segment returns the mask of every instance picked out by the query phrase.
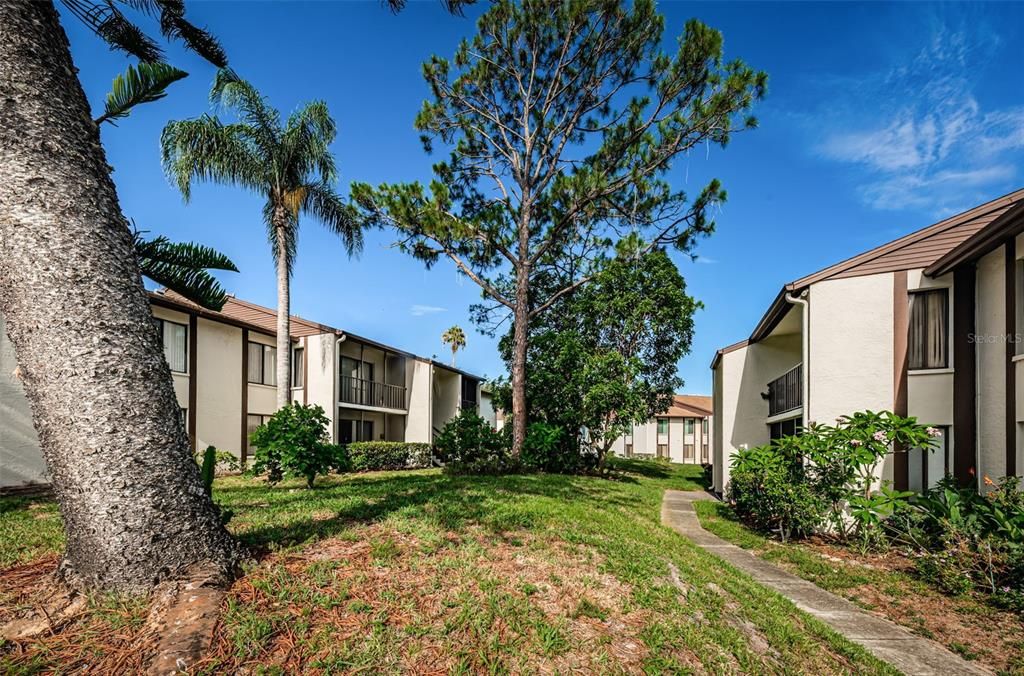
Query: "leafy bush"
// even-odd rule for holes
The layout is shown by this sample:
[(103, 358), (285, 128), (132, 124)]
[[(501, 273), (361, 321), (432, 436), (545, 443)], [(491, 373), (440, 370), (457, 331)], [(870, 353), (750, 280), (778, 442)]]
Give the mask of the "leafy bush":
[(241, 464), (239, 459), (233, 452), (218, 449), (212, 445), (201, 451), (197, 451), (195, 455), (196, 462), (202, 467), (206, 458), (207, 453), (212, 449), (214, 454), (215, 471), (237, 472), (241, 470)]
[(815, 493), (804, 472), (799, 458), (787, 455), (785, 446), (775, 445), (740, 451), (735, 457), (727, 496), (739, 517), (757, 529), (777, 532), (784, 541), (813, 533), (823, 520), (826, 507), (824, 500)]
[(938, 431), (917, 423), (916, 419), (903, 417), (887, 412), (863, 411), (839, 418), (834, 426), (810, 424), (797, 435), (775, 440), (771, 445), (738, 453), (734, 461), (730, 492), (741, 518), (760, 528), (780, 531), (783, 537), (805, 535), (822, 526), (843, 539), (852, 538), (864, 550), (885, 544), (884, 524), (913, 493), (892, 490), (888, 485), (877, 486), (876, 476), (879, 465), (896, 448), (931, 448)]
[(434, 448), (438, 456), (445, 464), (445, 472), (453, 474), (500, 474), (514, 470), (517, 465), (510, 456), (508, 436), (491, 428), (487, 421), (471, 410), (465, 410), (446, 424), (435, 441)]
[(1019, 478), (1007, 476), (997, 484), (985, 479), (994, 488), (986, 495), (979, 494), (975, 486), (960, 487), (953, 478), (946, 478), (933, 489), (911, 500), (908, 507), (899, 513), (890, 526), (895, 539), (913, 547), (919, 575), (949, 592), (956, 594), (975, 589), (994, 594), (998, 602), (1018, 610), (1024, 610), (1024, 514), (1024, 494), (1019, 489)]
[(351, 471), (378, 471), (428, 467), (430, 463), (430, 445), (422, 443), (390, 442), (384, 441), (371, 441), (348, 443), (347, 450)]
[(308, 488), (312, 488), (317, 475), (325, 475), (338, 461), (336, 447), (329, 443), (328, 427), (329, 421), (323, 409), (317, 405), (291, 404), (275, 412), (267, 422), (252, 433), (251, 440), (255, 450), (252, 472), (257, 475), (266, 474), (271, 484), (277, 483), (286, 476), (297, 476), (305, 479)]

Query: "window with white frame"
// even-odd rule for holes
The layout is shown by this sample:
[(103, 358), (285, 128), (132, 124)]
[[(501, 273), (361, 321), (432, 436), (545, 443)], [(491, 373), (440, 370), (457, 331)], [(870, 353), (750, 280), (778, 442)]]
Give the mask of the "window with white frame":
[(156, 321), (159, 335), (165, 358), (172, 372), (187, 373), (188, 343), (188, 326), (183, 324), (157, 318)]
[(254, 342), (249, 342), (248, 347), (248, 383), (276, 386), (276, 347)]
[(945, 288), (914, 291), (910, 293), (910, 314), (908, 344), (908, 365), (910, 370), (940, 369), (949, 367), (949, 291)]

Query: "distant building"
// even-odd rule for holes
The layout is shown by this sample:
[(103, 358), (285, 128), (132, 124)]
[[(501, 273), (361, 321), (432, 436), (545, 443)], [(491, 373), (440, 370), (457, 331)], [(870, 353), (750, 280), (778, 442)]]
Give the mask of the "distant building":
[(693, 464), (707, 464), (711, 463), (712, 407), (712, 397), (697, 395), (675, 395), (672, 406), (664, 413), (640, 425), (634, 425), (632, 431), (614, 442), (611, 450), (621, 457), (654, 458), (667, 458), (673, 462)]
[[(481, 377), (335, 328), (292, 316), (290, 325), (292, 357), (291, 393), (293, 402), (322, 405), (330, 421), (330, 436), (334, 443), (373, 440), (431, 442), (440, 429), (462, 409), (477, 410), (494, 424), (489, 392), (483, 390)], [(212, 445), (245, 459), (249, 453), (248, 436), (276, 411), (276, 310), (231, 297), (220, 312), (207, 310), (168, 290), (150, 293), (153, 316), (158, 325), (175, 390), (193, 449)], [(22, 387), (15, 373), (14, 351), (0, 321), (0, 488), (46, 482), (45, 467)]]

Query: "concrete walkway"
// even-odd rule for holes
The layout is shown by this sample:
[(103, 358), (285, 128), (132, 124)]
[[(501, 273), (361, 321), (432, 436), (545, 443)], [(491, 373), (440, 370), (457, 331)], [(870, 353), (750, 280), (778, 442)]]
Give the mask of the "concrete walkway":
[(935, 642), (915, 635), (894, 623), (862, 610), (852, 603), (824, 590), (809, 582), (782, 570), (751, 553), (718, 537), (702, 528), (693, 507), (693, 501), (712, 499), (709, 494), (702, 492), (669, 491), (664, 494), (662, 509), (662, 522), (706, 550), (716, 555), (762, 584), (792, 601), (797, 607), (820, 620), (848, 639), (863, 646), (878, 658), (909, 675), (988, 674), (992, 673), (959, 657)]

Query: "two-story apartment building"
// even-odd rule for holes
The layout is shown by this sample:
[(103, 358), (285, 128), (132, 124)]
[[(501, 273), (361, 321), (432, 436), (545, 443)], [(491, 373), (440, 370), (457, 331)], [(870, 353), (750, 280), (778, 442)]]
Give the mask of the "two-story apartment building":
[(718, 351), (712, 361), (714, 425), (713, 440), (714, 488), (722, 492), (728, 482), (731, 458), (737, 449), (765, 444), (772, 439), (797, 432), (807, 420), (833, 424), (838, 416), (866, 409), (909, 415), (942, 431), (940, 448), (928, 454), (916, 449), (889, 456), (880, 477), (894, 482), (896, 488), (918, 490), (951, 473), (966, 484), (973, 477), (1015, 475), (1024, 467), (1024, 342), (1024, 190), (1019, 190), (784, 285), (748, 338)]
[(700, 464), (710, 464), (712, 404), (711, 397), (696, 395), (675, 395), (669, 410), (642, 424), (633, 426), (631, 432), (613, 442), (612, 451), (620, 457), (665, 458), (677, 463)]
[[(465, 407), (480, 411), (494, 423), (493, 412), (478, 376), (335, 328), (293, 316), (291, 320), (292, 356), (291, 392), (293, 401), (321, 405), (329, 417), (332, 441), (339, 443), (368, 440), (430, 442), (443, 425)], [(200, 449), (212, 445), (246, 459), (249, 453), (248, 435), (276, 411), (276, 310), (231, 297), (220, 312), (209, 311), (168, 290), (150, 293), (152, 312), (158, 324), (175, 389), (193, 448)], [(45, 470), (24, 394), (17, 376), (13, 349), (0, 320), (0, 487), (45, 482)]]

